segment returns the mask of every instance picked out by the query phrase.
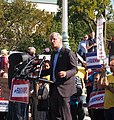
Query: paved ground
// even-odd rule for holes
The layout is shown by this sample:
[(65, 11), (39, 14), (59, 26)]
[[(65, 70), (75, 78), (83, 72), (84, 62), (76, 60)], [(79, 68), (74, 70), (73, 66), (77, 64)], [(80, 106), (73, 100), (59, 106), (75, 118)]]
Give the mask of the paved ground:
[(86, 116), (85, 115), (84, 120), (91, 120), (91, 119), (88, 115), (88, 111), (87, 107), (84, 107), (84, 109)]
[(87, 116), (85, 116), (84, 120), (91, 120), (91, 118)]

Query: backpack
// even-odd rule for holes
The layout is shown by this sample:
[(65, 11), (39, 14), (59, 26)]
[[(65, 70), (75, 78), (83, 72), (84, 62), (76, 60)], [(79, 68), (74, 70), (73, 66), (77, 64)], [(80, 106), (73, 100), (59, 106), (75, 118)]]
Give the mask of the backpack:
[(78, 104), (80, 101), (80, 97), (82, 93), (83, 86), (81, 78), (80, 78), (77, 76), (75, 76), (75, 85), (77, 92), (73, 94), (70, 98), (70, 105), (78, 105)]
[(77, 91), (76, 96), (79, 97), (81, 96), (83, 89), (82, 91), (83, 87), (83, 86), (81, 78), (80, 78), (77, 76), (75, 76), (75, 84)]

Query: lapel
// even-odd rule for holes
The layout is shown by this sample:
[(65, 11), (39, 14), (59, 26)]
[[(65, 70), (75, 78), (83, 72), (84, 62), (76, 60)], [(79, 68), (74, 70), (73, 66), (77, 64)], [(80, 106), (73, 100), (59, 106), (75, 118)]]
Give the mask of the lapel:
[(52, 53), (51, 62), (52, 69), (53, 69), (53, 65), (54, 59), (54, 53)]
[(62, 53), (63, 55), (64, 48), (62, 47), (59, 53), (59, 55), (57, 61), (56, 68), (54, 69), (56, 69), (60, 62), (62, 58)]

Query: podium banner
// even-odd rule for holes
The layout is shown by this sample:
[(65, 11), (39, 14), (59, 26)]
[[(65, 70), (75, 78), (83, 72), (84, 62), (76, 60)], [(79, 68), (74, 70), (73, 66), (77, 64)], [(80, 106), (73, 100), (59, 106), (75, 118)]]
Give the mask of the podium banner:
[(12, 81), (12, 85), (10, 93), (10, 101), (20, 102), (23, 103), (27, 103), (28, 105), (29, 99), (29, 89), (30, 85), (29, 80), (17, 79), (13, 79)]
[(87, 107), (95, 109), (104, 108), (104, 97), (105, 91), (104, 90), (100, 91), (92, 92), (90, 95), (89, 106)]

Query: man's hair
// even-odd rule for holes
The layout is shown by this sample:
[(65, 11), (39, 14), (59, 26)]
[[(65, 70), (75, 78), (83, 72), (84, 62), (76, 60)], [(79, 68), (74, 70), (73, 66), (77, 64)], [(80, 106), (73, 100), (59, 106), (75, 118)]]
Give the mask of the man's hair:
[(36, 53), (36, 49), (33, 47), (28, 47), (27, 52), (28, 53), (31, 55), (35, 55)]
[(62, 35), (61, 37), (60, 33), (56, 32), (52, 32), (50, 35), (50, 41), (55, 33), (56, 34), (58, 38), (62, 40)]

